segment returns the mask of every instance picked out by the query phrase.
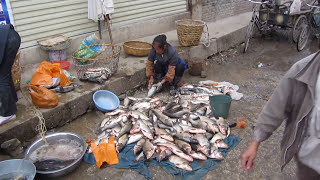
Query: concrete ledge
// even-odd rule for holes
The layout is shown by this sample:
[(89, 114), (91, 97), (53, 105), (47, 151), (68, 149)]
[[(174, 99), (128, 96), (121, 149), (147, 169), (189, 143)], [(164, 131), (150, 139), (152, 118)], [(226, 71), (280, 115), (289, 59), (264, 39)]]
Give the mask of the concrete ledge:
[[(175, 21), (181, 19), (190, 18), (190, 12), (184, 12), (186, 13), (181, 13), (164, 17), (154, 19), (146, 20), (146, 21), (129, 24), (119, 26), (115, 26), (111, 27), (114, 43), (118, 43), (133, 39), (135, 39), (163, 32), (169, 31), (175, 29)], [(44, 60), (50, 60), (47, 52), (43, 50), (38, 46), (32, 46), (34, 47), (25, 48), (21, 50), (20, 61), (21, 67), (28, 64), (32, 64), (39, 63)], [(72, 37), (72, 41), (71, 46), (67, 51), (67, 56), (71, 57), (72, 53), (77, 49), (79, 45), (85, 37), (91, 33), (86, 34)], [(103, 27), (102, 38), (103, 42), (110, 42), (108, 33), (105, 26)]]
[[(50, 109), (40, 109), (46, 121), (47, 128), (50, 129), (61, 126), (75, 119), (94, 108), (92, 96), (95, 91), (101, 89), (106, 89), (111, 91), (118, 95), (126, 92), (131, 89), (142, 85), (146, 83), (145, 72), (145, 62), (148, 57), (138, 57), (128, 56), (122, 51), (120, 56), (118, 73), (116, 74), (109, 80), (103, 84), (99, 84), (77, 81), (74, 82), (80, 85), (74, 91), (64, 94), (58, 93), (59, 100), (59, 104), (57, 107)], [(251, 16), (250, 12), (239, 16), (228, 18), (222, 21), (212, 23), (208, 24), (211, 37), (211, 44), (209, 48), (204, 47), (202, 44), (197, 46), (189, 47), (181, 47), (178, 42), (176, 31), (163, 32), (168, 36), (169, 43), (176, 47), (182, 59), (187, 60), (191, 58), (197, 58), (204, 59), (218, 52), (223, 51), (244, 41), (246, 27), (249, 22)], [(38, 123), (38, 119), (31, 110), (30, 106), (21, 92), (18, 92), (19, 100), (17, 104), (18, 108), (17, 119), (0, 126), (0, 144), (5, 141), (13, 138), (17, 138), (21, 141), (29, 140), (38, 134), (35, 130), (35, 128)], [(23, 68), (22, 83), (31, 78), (37, 64), (32, 65), (28, 64)], [(155, 35), (142, 37), (140, 40), (151, 42)], [(129, 71), (133, 71), (134, 72), (133, 76), (128, 77), (123, 74)], [(73, 69), (71, 65), (70, 69)]]

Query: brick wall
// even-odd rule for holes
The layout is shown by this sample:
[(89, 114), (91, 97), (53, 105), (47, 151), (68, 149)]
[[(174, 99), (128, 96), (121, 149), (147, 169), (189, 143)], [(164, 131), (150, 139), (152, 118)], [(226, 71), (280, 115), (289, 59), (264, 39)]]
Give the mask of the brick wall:
[(202, 20), (207, 22), (214, 21), (224, 18), (251, 11), (253, 6), (253, 4), (245, 0), (203, 0), (202, 3)]

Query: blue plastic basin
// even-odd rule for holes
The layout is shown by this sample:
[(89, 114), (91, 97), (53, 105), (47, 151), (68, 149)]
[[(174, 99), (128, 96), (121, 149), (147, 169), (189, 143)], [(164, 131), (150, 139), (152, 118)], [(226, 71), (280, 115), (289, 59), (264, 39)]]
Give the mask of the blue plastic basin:
[(95, 105), (97, 109), (103, 112), (113, 111), (114, 110), (119, 107), (120, 103), (119, 98), (113, 93), (109, 91), (105, 90), (97, 90), (93, 95), (93, 100)]

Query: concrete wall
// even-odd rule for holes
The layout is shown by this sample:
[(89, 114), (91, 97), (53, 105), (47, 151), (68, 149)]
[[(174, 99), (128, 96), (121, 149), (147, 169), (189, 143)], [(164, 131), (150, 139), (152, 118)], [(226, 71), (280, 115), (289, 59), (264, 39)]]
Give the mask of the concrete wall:
[[(159, 18), (148, 20), (141, 22), (119, 26), (112, 27), (112, 34), (114, 43), (118, 43), (136, 39), (154, 34), (166, 32), (175, 29), (175, 21), (181, 19), (185, 19), (190, 18), (190, 12), (187, 12), (178, 14)], [(44, 60), (49, 60), (48, 53), (40, 48), (39, 46), (34, 46), (32, 47), (21, 49), (20, 64), (22, 66), (29, 64), (39, 63)], [(78, 47), (81, 42), (85, 37), (90, 34), (86, 34), (76, 37), (72, 37), (72, 43), (71, 48), (69, 48), (66, 55), (70, 58), (72, 54)], [(104, 26), (104, 32), (102, 33), (103, 37), (103, 41), (110, 44), (108, 32)]]
[(252, 10), (253, 4), (245, 0), (202, 0), (202, 20), (208, 22), (217, 21), (217, 20), (225, 18), (243, 13), (248, 12)]

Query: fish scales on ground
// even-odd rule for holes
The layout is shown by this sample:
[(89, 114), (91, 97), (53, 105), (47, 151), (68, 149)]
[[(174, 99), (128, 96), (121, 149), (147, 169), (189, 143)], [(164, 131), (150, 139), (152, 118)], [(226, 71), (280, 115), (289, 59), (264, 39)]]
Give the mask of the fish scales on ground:
[(211, 111), (209, 103), (209, 96), (216, 93), (217, 89), (210, 86), (200, 85), (186, 85), (179, 90), (181, 91), (188, 92), (186, 95), (180, 94), (174, 98), (164, 101), (157, 97), (152, 98), (148, 97), (144, 98), (126, 97), (123, 102), (123, 106), (111, 112), (105, 113), (105, 119), (103, 119), (97, 132), (97, 137), (94, 141), (98, 145), (112, 136), (116, 136), (116, 149), (119, 153), (127, 144), (136, 143), (133, 149), (137, 161), (144, 159), (156, 158), (160, 161), (167, 159), (181, 169), (190, 170), (189, 163), (194, 159), (205, 160), (209, 158), (218, 159), (223, 159), (223, 155), (219, 152), (219, 148), (229, 148), (227, 144), (222, 140), (230, 134), (230, 129), (225, 119), (221, 118), (215, 119)]

